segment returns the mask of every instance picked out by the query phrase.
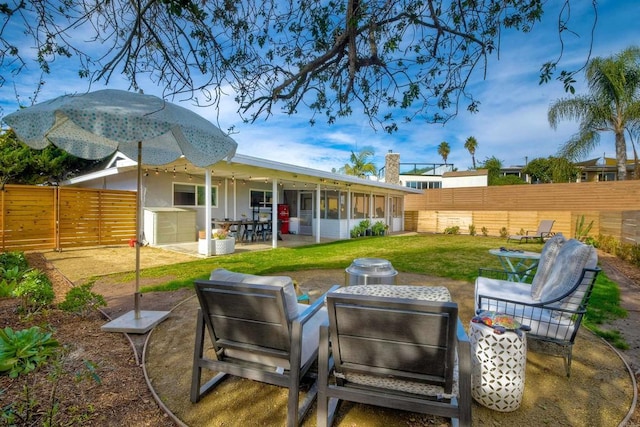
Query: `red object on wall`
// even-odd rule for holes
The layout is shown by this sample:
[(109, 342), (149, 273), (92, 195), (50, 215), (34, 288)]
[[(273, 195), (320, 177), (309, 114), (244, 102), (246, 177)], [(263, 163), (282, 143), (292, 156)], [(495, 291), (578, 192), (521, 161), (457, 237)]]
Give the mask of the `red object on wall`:
[(284, 234), (289, 234), (289, 206), (286, 204), (278, 204), (278, 219), (280, 226), (280, 232)]

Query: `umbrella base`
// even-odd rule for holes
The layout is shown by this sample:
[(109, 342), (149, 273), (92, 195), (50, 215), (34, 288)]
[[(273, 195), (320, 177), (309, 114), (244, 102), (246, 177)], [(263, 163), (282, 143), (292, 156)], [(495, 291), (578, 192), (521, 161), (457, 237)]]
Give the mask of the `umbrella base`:
[(167, 311), (140, 311), (139, 316), (136, 320), (135, 311), (133, 310), (101, 326), (101, 330), (107, 332), (119, 332), (135, 334), (143, 334), (147, 332), (167, 318), (171, 312)]

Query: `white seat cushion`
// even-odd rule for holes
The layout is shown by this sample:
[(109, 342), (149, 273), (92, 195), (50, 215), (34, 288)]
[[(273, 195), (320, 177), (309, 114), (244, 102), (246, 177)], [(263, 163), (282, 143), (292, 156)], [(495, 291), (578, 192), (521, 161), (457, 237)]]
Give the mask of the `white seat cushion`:
[(286, 310), (289, 321), (298, 317), (298, 306), (297, 295), (291, 278), (286, 276), (260, 276), (234, 272), (220, 268), (212, 271), (209, 279), (212, 280), (236, 283), (255, 284), (264, 285), (279, 286), (283, 288), (285, 300)]
[(479, 295), (482, 295), (531, 304), (536, 302), (531, 296), (531, 285), (524, 283), (495, 279), (483, 277), (477, 277), (475, 284), (475, 297), (476, 311), (481, 307), (477, 307)]
[(532, 329), (526, 334), (541, 336), (554, 339), (565, 340), (569, 340), (574, 329), (574, 323), (570, 318), (563, 316), (554, 316), (555, 312), (541, 308), (510, 304), (500, 301), (484, 300), (479, 309), (506, 313), (522, 324), (530, 327)]

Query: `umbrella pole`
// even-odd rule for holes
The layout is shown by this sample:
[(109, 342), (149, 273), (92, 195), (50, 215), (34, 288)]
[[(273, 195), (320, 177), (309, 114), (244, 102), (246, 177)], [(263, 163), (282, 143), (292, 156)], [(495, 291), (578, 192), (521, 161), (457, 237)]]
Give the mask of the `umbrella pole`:
[(134, 307), (134, 319), (140, 319), (140, 300), (141, 296), (140, 291), (140, 258), (141, 232), (141, 216), (142, 212), (141, 205), (142, 198), (141, 197), (141, 187), (142, 171), (141, 167), (142, 157), (142, 141), (138, 141), (137, 168), (137, 184), (136, 207), (136, 238), (135, 247), (136, 251), (135, 280)]

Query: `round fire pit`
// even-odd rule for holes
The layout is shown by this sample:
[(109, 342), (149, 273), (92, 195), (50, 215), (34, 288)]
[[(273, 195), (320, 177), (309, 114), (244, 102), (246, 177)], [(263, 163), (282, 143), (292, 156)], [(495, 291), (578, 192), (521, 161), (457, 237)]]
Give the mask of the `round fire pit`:
[(362, 285), (378, 285), (380, 284), (395, 285), (398, 272), (392, 266), (388, 260), (377, 258), (359, 258), (354, 260), (350, 266), (346, 268), (345, 281), (345, 286)]

